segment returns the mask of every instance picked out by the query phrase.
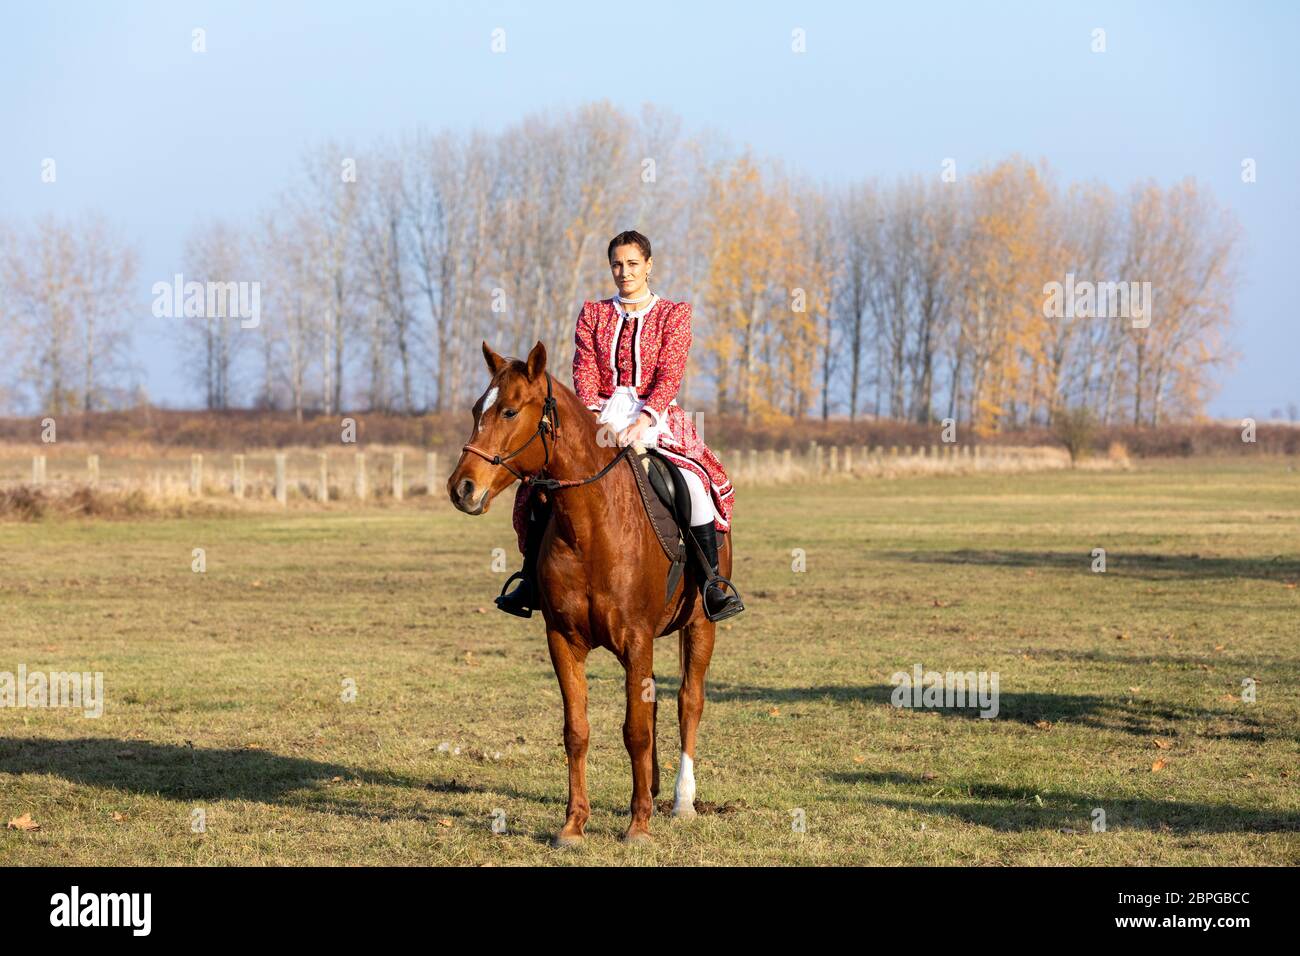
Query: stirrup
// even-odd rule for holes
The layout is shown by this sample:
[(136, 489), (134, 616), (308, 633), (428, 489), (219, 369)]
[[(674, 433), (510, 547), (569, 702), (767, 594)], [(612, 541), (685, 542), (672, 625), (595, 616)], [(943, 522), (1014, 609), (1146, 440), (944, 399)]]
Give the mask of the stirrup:
[[(527, 589), (529, 585), (526, 577), (522, 571), (517, 571), (510, 576), (503, 585), (501, 592), (493, 601), (499, 609), (507, 613), (524, 618), (531, 618), (533, 611), (531, 604), (525, 603), (517, 596), (519, 592)], [(507, 595), (506, 590), (515, 579), (522, 581), (519, 588)]]
[[(713, 622), (721, 621), (734, 616), (744, 611), (745, 607), (738, 591), (730, 580), (718, 574), (714, 574), (703, 586), (701, 598), (706, 618)], [(711, 613), (709, 608), (708, 591), (716, 585), (724, 594), (725, 599), (721, 607), (715, 612)]]

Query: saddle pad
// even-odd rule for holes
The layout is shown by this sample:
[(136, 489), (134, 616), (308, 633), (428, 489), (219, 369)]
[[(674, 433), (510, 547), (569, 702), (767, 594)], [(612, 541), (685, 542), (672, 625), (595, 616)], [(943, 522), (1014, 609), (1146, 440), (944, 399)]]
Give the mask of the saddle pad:
[(676, 519), (651, 487), (645, 469), (649, 462), (644, 456), (628, 455), (627, 460), (633, 472), (638, 490), (646, 510), (647, 515), (664, 552), (670, 562), (675, 565), (685, 562), (686, 557), (685, 544), (681, 538)]

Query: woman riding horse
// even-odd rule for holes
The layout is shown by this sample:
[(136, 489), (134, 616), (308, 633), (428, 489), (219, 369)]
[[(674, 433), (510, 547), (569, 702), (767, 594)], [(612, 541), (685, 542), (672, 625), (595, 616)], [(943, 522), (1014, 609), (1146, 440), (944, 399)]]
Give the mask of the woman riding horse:
[[(650, 241), (637, 231), (624, 231), (610, 240), (607, 255), (617, 294), (609, 299), (585, 303), (577, 321), (573, 367), (574, 389), (582, 403), (615, 435), (618, 445), (652, 445), (679, 466), (691, 495), (692, 533), (711, 567), (699, 570), (706, 616), (715, 622), (743, 611), (740, 598), (713, 581), (718, 569), (717, 532), (728, 533), (735, 492), (720, 461), (699, 437), (692, 421), (676, 401), (691, 342), (691, 305), (664, 300), (649, 290), (647, 281), (653, 269)], [(510, 577), (495, 603), (502, 611), (528, 618), (538, 606), (535, 571), (549, 511), (532, 485), (521, 484), (517, 491), (513, 519), (524, 557), (523, 569)], [(517, 578), (521, 583), (507, 594), (505, 589)]]

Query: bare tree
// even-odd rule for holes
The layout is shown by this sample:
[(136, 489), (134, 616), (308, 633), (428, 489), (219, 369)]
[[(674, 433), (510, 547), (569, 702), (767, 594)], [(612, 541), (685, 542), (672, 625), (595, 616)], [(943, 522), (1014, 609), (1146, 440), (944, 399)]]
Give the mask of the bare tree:
[(839, 246), (835, 260), (840, 264), (835, 313), (841, 349), (848, 361), (847, 397), (850, 421), (858, 417), (865, 380), (865, 364), (871, 343), (867, 325), (869, 305), (869, 285), (872, 266), (873, 244), (870, 224), (877, 214), (873, 190), (859, 186), (850, 186), (836, 203), (834, 225)]
[[(414, 319), (409, 301), (411, 293), (408, 287), (408, 204), (404, 196), (406, 174), (401, 156), (395, 149), (382, 147), (369, 155), (366, 165), (370, 172), (362, 187), (356, 229), (360, 255), (361, 287), (368, 298), (375, 325), (371, 335), (372, 382), (383, 381), (386, 374), (384, 350), (389, 344), (394, 349), (400, 369), (401, 409), (408, 413), (414, 411), (412, 338)], [(372, 406), (378, 395), (374, 386), (372, 390)]]
[(136, 268), (136, 255), (101, 217), (92, 215), (64, 222), (51, 217), (38, 222), (25, 234), (12, 235), (5, 247), (0, 265), (0, 283), (22, 347), (18, 376), (39, 408), (54, 414), (76, 408), (90, 412), (125, 400), (125, 377), (129, 375), (130, 299)]
[(370, 174), (356, 151), (336, 142), (325, 142), (304, 154), (300, 179), (281, 204), (289, 218), (307, 227), (300, 240), (310, 249), (310, 259), (316, 273), (312, 281), (323, 297), (318, 314), (323, 334), (319, 337), (322, 407), (327, 416), (341, 410), (344, 398), (344, 377), (349, 339), (355, 324), (358, 299), (358, 263), (354, 251), (356, 220), (359, 202), (358, 183)]
[[(214, 221), (195, 230), (187, 243), (185, 258), (183, 312), (170, 318), (186, 354), (191, 378), (202, 389), (206, 409), (226, 409), (238, 405), (236, 371), (238, 360), (253, 348), (256, 335), (233, 307), (236, 301), (228, 289), (253, 282), (247, 238), (229, 223)], [(221, 295), (211, 294), (213, 289), (223, 290)]]

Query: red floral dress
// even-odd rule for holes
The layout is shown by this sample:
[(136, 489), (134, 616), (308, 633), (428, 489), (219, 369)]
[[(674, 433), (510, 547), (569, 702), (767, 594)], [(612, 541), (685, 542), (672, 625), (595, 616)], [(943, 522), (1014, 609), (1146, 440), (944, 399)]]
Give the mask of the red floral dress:
[[(715, 507), (715, 529), (721, 533), (729, 532), (735, 491), (719, 459), (701, 439), (690, 416), (676, 402), (692, 339), (690, 304), (659, 299), (642, 317), (625, 316), (612, 299), (585, 302), (577, 321), (573, 367), (574, 388), (580, 400), (592, 411), (599, 411), (619, 387), (633, 387), (658, 426), (664, 425), (668, 434), (660, 434), (656, 447), (681, 467), (693, 471), (709, 491)], [(516, 494), (513, 521), (522, 552), (530, 486), (521, 485)]]

